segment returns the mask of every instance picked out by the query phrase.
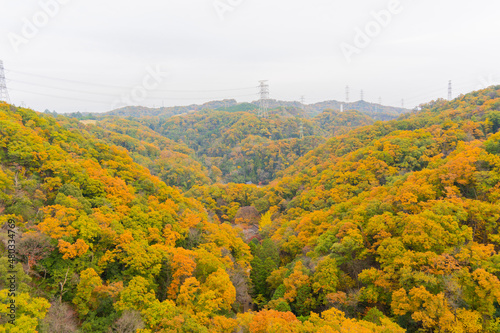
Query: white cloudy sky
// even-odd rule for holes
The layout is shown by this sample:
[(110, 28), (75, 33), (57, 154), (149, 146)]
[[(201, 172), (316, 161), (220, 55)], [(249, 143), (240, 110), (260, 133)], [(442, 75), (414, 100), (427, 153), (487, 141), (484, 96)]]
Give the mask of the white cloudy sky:
[[(362, 89), (367, 101), (399, 106), (404, 98), (406, 108), (447, 96), (448, 79), (453, 81), (453, 96), (500, 82), (499, 54), (500, 50), (500, 2), (496, 0), (401, 0), (389, 23), (378, 31), (373, 12), (387, 11), (395, 0), (186, 0), (84, 0), (0, 0), (0, 59), (4, 61), (11, 102), (17, 105), (24, 104), (37, 110), (102, 112), (127, 102), (153, 107), (182, 105), (226, 98), (248, 101), (257, 100), (258, 80), (269, 79), (271, 98), (285, 100), (298, 100), (304, 94), (307, 104), (331, 99), (345, 100), (345, 86), (350, 85), (351, 100), (358, 100)], [(371, 28), (368, 46), (361, 46), (348, 62), (341, 49), (341, 45), (353, 45), (358, 31)], [(147, 73), (157, 70), (161, 72), (157, 82)]]

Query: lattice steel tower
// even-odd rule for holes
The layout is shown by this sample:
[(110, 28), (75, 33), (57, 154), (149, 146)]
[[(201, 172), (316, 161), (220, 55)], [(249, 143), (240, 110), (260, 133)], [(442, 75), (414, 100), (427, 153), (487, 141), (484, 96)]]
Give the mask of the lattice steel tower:
[[(300, 139), (302, 139), (304, 138), (304, 131), (303, 120), (304, 119), (300, 118), (299, 136)], [(303, 96), (301, 96), (301, 100), (302, 114), (303, 118), (305, 115), (305, 97)]]
[(260, 104), (259, 117), (267, 118), (268, 114), (268, 110), (269, 104), (268, 106), (269, 94), (269, 85), (267, 84), (268, 80), (263, 80), (258, 82), (260, 82), (259, 89), (260, 87)]
[(448, 100), (451, 100), (452, 98), (452, 81), (450, 80), (448, 84)]
[(10, 104), (10, 100), (7, 88), (5, 74), (4, 69), (3, 62), (4, 61), (0, 60), (0, 100), (2, 100)]
[(349, 86), (347, 85), (345, 89), (346, 95), (346, 101), (348, 104), (349, 100)]

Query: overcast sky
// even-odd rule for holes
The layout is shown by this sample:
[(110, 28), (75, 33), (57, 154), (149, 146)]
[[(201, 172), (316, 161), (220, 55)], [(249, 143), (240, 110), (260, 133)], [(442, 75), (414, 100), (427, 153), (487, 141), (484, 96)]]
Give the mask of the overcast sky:
[(103, 112), (125, 104), (142, 105), (151, 107), (183, 105), (233, 97), (240, 102), (258, 100), (258, 80), (269, 80), (271, 98), (292, 101), (304, 96), (307, 104), (331, 99), (346, 100), (345, 87), (350, 86), (350, 101), (359, 100), (362, 89), (366, 101), (389, 105), (411, 107), (438, 98), (446, 98), (449, 79), (453, 84), (453, 97), (500, 82), (500, 23), (500, 1), (430, 0), (307, 0), (141, 0), (0, 0), (0, 59), (4, 62), (11, 102), (17, 105), (23, 104), (39, 111), (47, 109), (63, 112)]

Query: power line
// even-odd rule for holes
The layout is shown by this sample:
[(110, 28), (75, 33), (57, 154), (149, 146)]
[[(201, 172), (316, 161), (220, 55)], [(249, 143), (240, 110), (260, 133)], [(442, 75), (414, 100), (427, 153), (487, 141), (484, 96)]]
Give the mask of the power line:
[[(103, 96), (108, 96), (109, 98), (110, 94), (105, 94), (97, 92), (91, 92), (78, 90), (58, 87), (44, 84), (39, 84), (23, 81), (11, 79), (9, 81), (15, 82), (32, 86), (44, 88), (54, 89), (64, 91), (80, 93), (87, 94)], [(118, 95), (118, 92), (117, 94), (114, 95)]]
[(126, 89), (130, 87), (123, 86), (119, 86), (104, 84), (99, 83), (95, 82), (91, 83), (92, 82), (87, 82), (72, 80), (61, 78), (57, 78), (43, 75), (30, 73), (26, 73), (14, 70), (9, 70), (9, 72), (15, 73), (32, 77), (37, 77), (56, 81), (60, 81), (70, 83), (82, 84), (86, 85), (103, 87), (108, 88)]
[[(30, 91), (25, 90), (21, 89), (9, 89), (12, 91), (16, 91), (25, 93), (38, 95), (46, 97), (61, 99), (71, 100), (84, 102), (99, 103), (101, 104), (109, 102), (107, 101), (98, 101), (87, 99), (82, 99), (71, 97), (67, 97), (59, 95), (55, 95), (49, 94)], [(198, 98), (168, 98), (168, 100), (220, 100), (227, 99), (227, 95), (226, 97)], [(233, 98), (242, 97), (256, 96), (256, 94), (245, 94), (247, 95), (229, 96)], [(118, 97), (115, 95), (104, 95), (110, 99)]]
[[(91, 86), (96, 86), (109, 88), (122, 89), (130, 89), (132, 86), (120, 86), (104, 84), (87, 82), (72, 80), (65, 79), (61, 78), (56, 78), (37, 74), (33, 74), (25, 73), (13, 70), (9, 70), (9, 72), (17, 73), (18, 74), (42, 78), (57, 81), (88, 85)], [(231, 91), (248, 90), (256, 88), (252, 85), (251, 87), (247, 87), (224, 89), (198, 90), (156, 90), (154, 91), (163, 92), (185, 93), (194, 92), (220, 92)]]
[[(96, 92), (91, 92), (72, 89), (62, 88), (57, 87), (49, 85), (42, 85), (23, 81), (15, 80), (9, 80), (11, 81), (29, 85), (37, 87), (53, 89), (64, 91), (94, 95), (103, 96), (111, 98), (115, 98), (119, 95), (118, 93), (114, 94), (107, 94)], [(183, 97), (185, 98), (168, 98), (171, 99), (186, 100), (197, 99), (207, 99), (202, 97), (200, 98), (199, 97), (191, 98)], [(255, 96), (257, 94), (248, 94), (244, 95), (234, 96), (228, 96), (231, 97)], [(153, 90), (149, 92), (152, 94), (157, 94), (162, 92), (160, 91)], [(20, 89), (15, 89), (18, 90)]]
[(81, 99), (69, 97), (59, 96), (42, 93), (35, 92), (18, 89), (11, 89), (12, 91), (16, 91), (25, 93), (38, 95), (46, 97), (61, 99), (71, 100), (76, 101), (87, 102), (94, 103), (98, 103), (100, 104), (105, 103), (107, 102), (101, 101), (97, 101), (85, 99)]

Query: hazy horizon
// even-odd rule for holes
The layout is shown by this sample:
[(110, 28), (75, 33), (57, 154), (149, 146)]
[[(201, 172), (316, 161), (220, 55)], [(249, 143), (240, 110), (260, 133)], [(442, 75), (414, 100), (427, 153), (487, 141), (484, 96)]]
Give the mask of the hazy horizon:
[(496, 53), (500, 23), (496, 18), (500, 3), (484, 0), (473, 2), (447, 0), (437, 3), (426, 0), (417, 2), (400, 0), (348, 2), (317, 0), (306, 3), (297, 0), (287, 1), (200, 0), (160, 3), (149, 0), (139, 4), (129, 1), (106, 1), (47, 0), (18, 2), (0, 0), (2, 6), (1, 19), (0, 59), (4, 62), (11, 102), (17, 105), (24, 104), (39, 111), (47, 109), (59, 112), (105, 112), (121, 106), (134, 105), (152, 107), (200, 104), (214, 100), (234, 99), (240, 102), (250, 102), (258, 99), (258, 80), (269, 80), (271, 99), (298, 102), (303, 95), (307, 104), (330, 100), (345, 101), (345, 86), (350, 86), (350, 103), (359, 100), (362, 89), (365, 101), (391, 106), (411, 108), (438, 98), (447, 98), (449, 79), (453, 84), (453, 97), (497, 83), (500, 78)]

